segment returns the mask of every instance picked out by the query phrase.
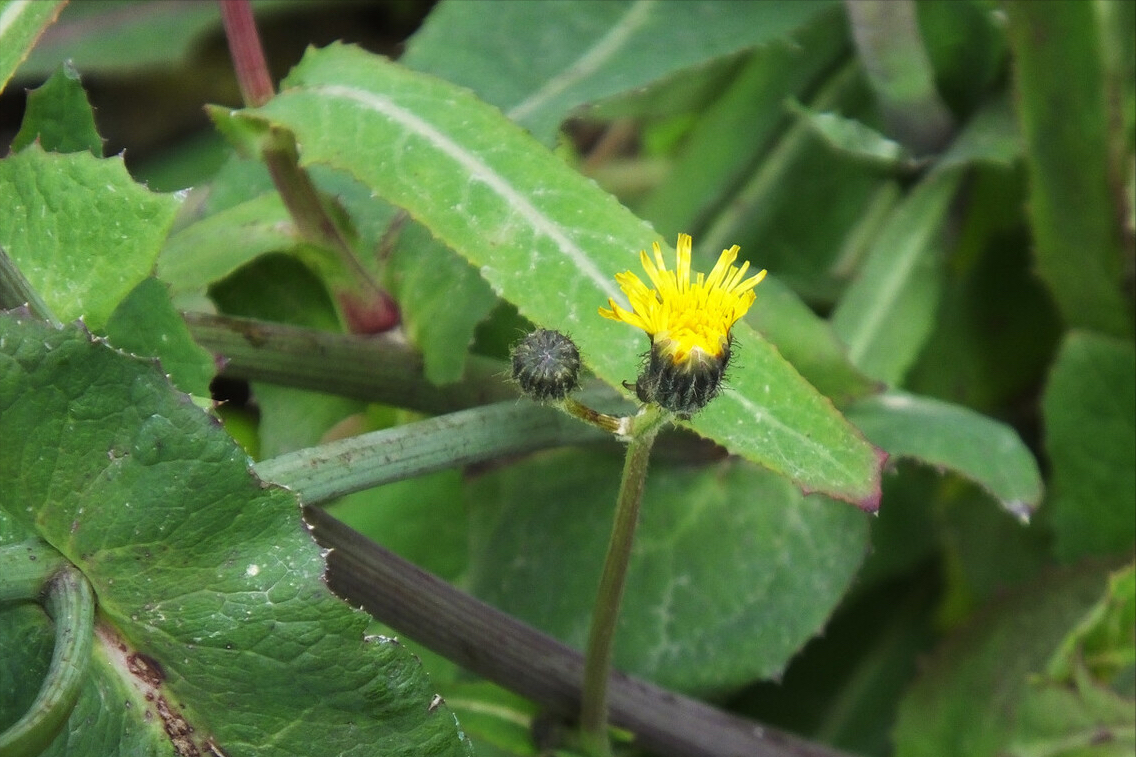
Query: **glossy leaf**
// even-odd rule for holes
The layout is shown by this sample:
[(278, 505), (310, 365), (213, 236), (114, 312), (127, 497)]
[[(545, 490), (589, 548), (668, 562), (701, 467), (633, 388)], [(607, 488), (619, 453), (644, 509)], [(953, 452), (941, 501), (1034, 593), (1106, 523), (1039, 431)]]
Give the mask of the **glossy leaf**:
[[(703, 468), (651, 465), (615, 645), (615, 667), (680, 690), (698, 692), (728, 690), (754, 680), (776, 676), (807, 639), (819, 631), (852, 580), (867, 547), (867, 520), (863, 515), (821, 496), (802, 497), (787, 481), (739, 460)], [(582, 649), (609, 533), (621, 466), (619, 457), (600, 453), (560, 452), (514, 466), (478, 483), (470, 493), (472, 546), (471, 583), (479, 597)]]
[(65, 322), (82, 317), (91, 328), (100, 330), (119, 302), (149, 274), (179, 204), (173, 196), (156, 194), (135, 183), (126, 171), (121, 156), (101, 160), (86, 152), (52, 155), (33, 145), (0, 161), (0, 223), (0, 243), (58, 319)]
[(1052, 466), (1051, 520), (1056, 534), (1055, 553), (1066, 562), (1091, 554), (1128, 552), (1136, 540), (1136, 446), (1136, 353), (1131, 342), (1075, 330), (1066, 337), (1054, 363), (1042, 403), (1045, 425), (1045, 447)]
[[(362, 745), (392, 755), (455, 755), (471, 753), (447, 709), (427, 710), (433, 694), (413, 656), (389, 640), (363, 638), (370, 618), (334, 597), (321, 579), (325, 568), (319, 548), (304, 528), (294, 495), (254, 479), (245, 456), (212, 418), (172, 389), (153, 363), (122, 354), (74, 327), (57, 330), (41, 322), (0, 315), (0, 434), (6, 441), (0, 467), (6, 513), (31, 526), (84, 572), (99, 597), (94, 678), (110, 681), (89, 690), (51, 754), (135, 749), (139, 737), (162, 744), (161, 752), (174, 753), (171, 736), (179, 736), (199, 752), (231, 755), (343, 755)], [(105, 727), (94, 728), (85, 720), (96, 707), (106, 713)], [(91, 699), (105, 691), (117, 692), (107, 701)]]
[(581, 105), (644, 86), (676, 72), (788, 36), (827, 8), (827, 2), (801, 3), (790, 2), (732, 3), (701, 2), (659, 3), (642, 0), (514, 0), (506, 4), (465, 0), (441, 3), (409, 44), (403, 64), (470, 88), (485, 101), (500, 108), (507, 117), (530, 130), (541, 142), (550, 143), (560, 122)]
[(977, 483), (997, 499), (1006, 510), (1017, 517), (1025, 520), (1041, 502), (1043, 486), (1037, 463), (1029, 449), (1015, 431), (1006, 425), (968, 409), (933, 399), (895, 391), (863, 399), (846, 408), (849, 419), (861, 429), (869, 439), (892, 455), (911, 458), (936, 467), (953, 471)]
[[(349, 172), (381, 196), (399, 206), (478, 267), (490, 284), (534, 323), (570, 332), (598, 376), (616, 386), (637, 376), (638, 356), (647, 349), (646, 339), (625, 326), (600, 319), (595, 311), (611, 297), (623, 300), (612, 276), (637, 262), (638, 252), (657, 238), (644, 223), (467, 92), (350, 47), (339, 45), (310, 53), (289, 78), (283, 91), (263, 108), (235, 113), (245, 131), (284, 125), (296, 133), (304, 164), (324, 164)], [(805, 489), (825, 492), (873, 509), (879, 501), (879, 456), (774, 349), (741, 323), (733, 330), (746, 355), (746, 367), (731, 374), (728, 390), (693, 421), (693, 428), (736, 452), (793, 478)], [(369, 160), (357, 160), (362, 149)]]

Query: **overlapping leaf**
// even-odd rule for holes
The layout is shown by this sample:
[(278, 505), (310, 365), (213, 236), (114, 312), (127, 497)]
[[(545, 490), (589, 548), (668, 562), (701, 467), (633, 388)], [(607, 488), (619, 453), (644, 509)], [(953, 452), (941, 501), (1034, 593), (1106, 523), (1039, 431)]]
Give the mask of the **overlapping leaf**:
[[(319, 548), (303, 528), (295, 498), (284, 490), (264, 486), (250, 474), (246, 457), (215, 421), (171, 388), (152, 363), (125, 355), (73, 327), (57, 330), (39, 322), (0, 315), (0, 434), (5, 440), (0, 473), (6, 513), (32, 528), (78, 566), (94, 586), (100, 604), (96, 671), (67, 733), (58, 739), (51, 754), (75, 753), (80, 748), (106, 753), (131, 748), (117, 741), (125, 730), (174, 752), (164, 729), (174, 716), (193, 731), (181, 734), (202, 754), (215, 745), (230, 755), (460, 755), (469, 751), (446, 709), (427, 710), (433, 696), (416, 661), (398, 644), (363, 638), (369, 618), (333, 597), (322, 581), (324, 565)], [(84, 718), (109, 708), (98, 696), (113, 702), (106, 727), (95, 728)]]
[[(570, 332), (597, 374), (615, 386), (637, 375), (638, 356), (647, 348), (643, 335), (594, 314), (608, 297), (623, 299), (611, 276), (636, 264), (638, 252), (657, 238), (644, 223), (562, 163), (492, 109), (459, 88), (400, 67), (351, 47), (339, 45), (310, 53), (288, 79), (281, 94), (261, 109), (239, 112), (221, 125), (235, 133), (283, 125), (295, 133), (303, 162), (345, 169), (386, 199), (402, 207), (477, 266), (487, 280), (533, 322)], [(694, 429), (795, 480), (801, 485), (874, 508), (879, 496), (879, 455), (782, 357), (749, 328), (740, 323), (735, 332), (746, 359), (731, 376), (730, 388), (693, 422)]]

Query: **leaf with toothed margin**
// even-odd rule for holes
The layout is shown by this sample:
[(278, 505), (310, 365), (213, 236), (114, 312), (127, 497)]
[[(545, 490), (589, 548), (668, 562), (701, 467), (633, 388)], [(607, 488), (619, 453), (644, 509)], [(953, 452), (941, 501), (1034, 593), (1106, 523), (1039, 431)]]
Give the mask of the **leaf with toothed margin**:
[[(613, 274), (638, 265), (638, 253), (659, 238), (648, 226), (592, 182), (580, 176), (495, 109), (452, 84), (407, 69), (359, 49), (339, 44), (309, 52), (284, 83), (281, 93), (263, 108), (233, 112), (212, 110), (219, 127), (242, 145), (255, 145), (268, 130), (289, 130), (295, 135), (303, 165), (326, 165), (349, 173), (381, 197), (401, 207), (447, 245), (474, 264), (493, 288), (536, 324), (570, 333), (595, 374), (616, 387), (638, 375), (639, 356), (649, 348), (644, 334), (596, 315), (609, 297), (624, 302)], [(793, 479), (805, 490), (822, 492), (871, 510), (878, 507), (882, 453), (866, 441), (778, 352), (747, 325), (739, 322), (733, 330), (739, 353), (725, 392), (691, 422), (691, 428), (737, 453)]]
[[(399, 644), (363, 637), (370, 618), (332, 595), (322, 580), (325, 565), (320, 549), (305, 530), (295, 495), (254, 478), (247, 458), (213, 418), (171, 387), (154, 362), (121, 353), (77, 327), (56, 328), (15, 314), (0, 315), (0, 463), (0, 540), (38, 534), (79, 567), (95, 589), (99, 604), (93, 672), (70, 722), (47, 753), (132, 753), (141, 738), (146, 753), (292, 756), (353, 754), (365, 744), (368, 754), (447, 757), (471, 753), (451, 714), (444, 707), (427, 710), (434, 695), (418, 662)], [(0, 634), (1, 656), (25, 654)], [(86, 719), (95, 708), (111, 711), (93, 723)], [(2, 609), (0, 629), (12, 621)], [(17, 621), (27, 633), (27, 617)]]

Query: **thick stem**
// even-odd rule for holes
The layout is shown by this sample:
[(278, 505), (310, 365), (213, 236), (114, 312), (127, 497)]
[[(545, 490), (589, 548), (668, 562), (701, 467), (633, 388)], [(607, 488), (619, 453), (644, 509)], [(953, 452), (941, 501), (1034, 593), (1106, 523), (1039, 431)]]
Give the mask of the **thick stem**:
[[(56, 551), (47, 546), (14, 545), (4, 548), (0, 561), (7, 565), (11, 557), (18, 562), (39, 562), (41, 557), (44, 565), (62, 565), (41, 588), (46, 595), (44, 601), (48, 613), (54, 622), (56, 639), (52, 660), (38, 695), (24, 715), (0, 735), (0, 754), (10, 757), (39, 755), (52, 743), (70, 716), (86, 677), (92, 651), (95, 601), (91, 586), (79, 570), (62, 560)], [(27, 574), (42, 573), (42, 566), (24, 566), (22, 588), (28, 589)]]
[(439, 470), (479, 463), (505, 456), (523, 454), (558, 445), (602, 441), (610, 437), (592, 428), (577, 423), (552, 410), (535, 404), (510, 401), (460, 411), (439, 417), (335, 441), (315, 447), (298, 450), (256, 464), (254, 468), (259, 478), (286, 486), (297, 493), (305, 505), (320, 505), (346, 494)]
[(586, 651), (580, 722), (580, 730), (585, 752), (596, 757), (605, 757), (611, 753), (608, 731), (608, 702), (607, 691), (613, 653), (616, 627), (649, 461), (650, 451), (667, 415), (657, 408), (649, 406), (644, 414), (636, 418), (627, 450), (611, 536), (596, 598)]
[[(529, 698), (554, 715), (567, 720), (578, 716), (584, 663), (580, 653), (463, 592), (376, 544), (318, 508), (304, 507), (304, 516), (319, 544), (328, 549), (326, 581), (332, 590), (355, 605), (361, 605), (380, 621), (473, 672)], [(711, 706), (614, 671), (609, 684), (612, 724), (634, 732), (636, 747), (666, 757), (848, 757), (846, 753), (719, 710)]]

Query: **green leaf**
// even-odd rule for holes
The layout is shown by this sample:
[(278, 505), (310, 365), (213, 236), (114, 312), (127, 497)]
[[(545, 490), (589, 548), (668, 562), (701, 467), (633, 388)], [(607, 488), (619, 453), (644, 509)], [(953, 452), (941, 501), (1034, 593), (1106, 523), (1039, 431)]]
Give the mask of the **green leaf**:
[(937, 237), (950, 203), (963, 175), (959, 169), (932, 172), (894, 209), (873, 243), (860, 275), (846, 291), (832, 316), (833, 329), (847, 343), (850, 361), (868, 375), (893, 385), (899, 384), (918, 354), (932, 327), (941, 288), (943, 257)]
[[(638, 0), (592, 2), (532, 0), (501, 3), (460, 1), (440, 3), (419, 32), (411, 39), (402, 63), (469, 88), (548, 144), (562, 120), (582, 105), (645, 86), (673, 73), (788, 36), (828, 7), (828, 3), (765, 2), (757, 3), (724, 3), (706, 2), (660, 3)], [(495, 21), (486, 26), (487, 16)]]
[(1091, 554), (1128, 552), (1136, 539), (1136, 470), (1131, 462), (1136, 458), (1136, 351), (1131, 342), (1082, 331), (1068, 333), (1054, 362), (1042, 402), (1045, 425), (1045, 447), (1052, 466), (1050, 512), (1057, 556), (1066, 563)]
[(431, 235), (428, 229), (413, 221), (402, 230), (390, 260), (389, 279), (403, 318), (403, 326), (410, 340), (422, 352), (426, 379), (437, 385), (451, 383), (461, 377), (477, 325), (485, 319), (499, 299), (469, 263)]
[(1130, 565), (1110, 576), (1108, 592), (1086, 616), (1081, 624), (1071, 632), (1048, 665), (1047, 676), (1058, 683), (1075, 683), (1080, 665), (1097, 682), (1105, 685), (1130, 698), (1135, 696), (1133, 671), (1136, 666), (1136, 567)]
[[(86, 74), (121, 74), (126, 71), (153, 71), (160, 68), (170, 69), (186, 58), (210, 31), (220, 29), (221, 19), (217, 8), (208, 3), (154, 3), (147, 0), (100, 0), (100, 2), (73, 2), (68, 5), (55, 28), (36, 47), (20, 70), (21, 76), (46, 77), (66, 60), (71, 60), (75, 66)], [(309, 5), (302, 0), (251, 0), (259, 19), (280, 11)], [(29, 5), (48, 5), (36, 0)]]
[(847, 417), (873, 442), (892, 455), (912, 458), (929, 465), (951, 470), (977, 483), (998, 500), (1007, 511), (1025, 521), (1041, 501), (1043, 486), (1037, 463), (1027, 446), (1011, 427), (968, 409), (930, 398), (893, 391), (860, 400), (846, 409)]
[(172, 195), (158, 195), (135, 183), (125, 169), (121, 156), (101, 160), (86, 152), (63, 154), (46, 153), (35, 144), (0, 161), (0, 222), (0, 246), (5, 249), (57, 318), (64, 322), (82, 317), (91, 329), (102, 329), (111, 313), (133, 288), (149, 275), (179, 203)]
[[(208, 753), (212, 742), (229, 755), (342, 755), (366, 747), (390, 755), (457, 755), (471, 752), (445, 708), (427, 711), (433, 693), (412, 655), (390, 640), (363, 638), (370, 618), (335, 598), (321, 581), (325, 567), (320, 550), (303, 526), (294, 495), (254, 479), (245, 456), (212, 418), (172, 389), (151, 363), (120, 353), (76, 328), (61, 329), (7, 315), (0, 317), (0, 437), (5, 439), (0, 475), (6, 513), (27, 523), (83, 571), (99, 597), (94, 677), (111, 680), (115, 696), (100, 701), (89, 687), (53, 755), (82, 749), (103, 754), (141, 748), (129, 739), (165, 740), (161, 752), (173, 754), (166, 732), (172, 727), (193, 729), (182, 734), (199, 752)], [(97, 707), (106, 712), (99, 729), (82, 719)]]
[[(615, 667), (686, 692), (726, 691), (757, 679), (775, 677), (810, 636), (817, 633), (847, 589), (866, 552), (867, 518), (822, 496), (803, 497), (786, 480), (739, 460), (698, 469), (655, 463), (649, 475), (615, 643)], [(622, 462), (617, 455), (572, 451), (544, 455), (477, 482), (468, 497), (471, 510), (471, 586), (479, 597), (582, 649), (609, 533)]]
[(465, 572), (468, 562), (468, 540), (465, 509), (462, 499), (462, 471), (453, 469), (382, 485), (343, 497), (328, 507), (328, 511), (341, 521), (426, 570), (447, 580), (455, 580)]
[(1105, 585), (1106, 570), (1096, 565), (1073, 572), (1049, 573), (1043, 582), (998, 598), (970, 624), (953, 634), (935, 655), (901, 703), (894, 735), (897, 757), (939, 757), (945, 753), (959, 757), (984, 757), (995, 754), (1020, 754), (1006, 750), (1015, 736), (1016, 720), (1028, 706), (1029, 685), (1034, 675), (1041, 672), (1066, 635), (1100, 598)]
[(637, 212), (668, 238), (679, 233), (690, 233), (697, 238), (712, 211), (726, 202), (731, 188), (744, 178), (758, 157), (774, 143), (775, 135), (789, 121), (782, 102), (789, 96), (803, 96), (804, 92), (815, 86), (847, 50), (847, 31), (843, 12), (834, 7), (788, 39), (771, 43), (754, 51), (718, 98), (701, 111), (676, 156), (668, 177), (636, 207)]
[(811, 131), (819, 137), (833, 150), (853, 159), (864, 161), (869, 164), (890, 169), (910, 170), (916, 166), (914, 157), (904, 145), (886, 137), (879, 131), (856, 119), (845, 117), (837, 113), (815, 111), (795, 101), (789, 101), (789, 108)]
[[(1104, 84), (1103, 49), (1096, 5), (1072, 2), (1038, 4), (1025, 2), (1006, 5), (1010, 45), (1013, 52), (1017, 102), (1031, 183), (1029, 216), (1034, 238), (1038, 274), (1047, 282), (1067, 324), (1121, 336), (1133, 334), (1132, 302), (1122, 294), (1125, 277), (1123, 189), (1132, 149), (1109, 144), (1109, 98)], [(1119, 149), (1127, 150), (1128, 159), (1120, 158)], [(1133, 87), (1130, 68), (1126, 88)]]
[[(879, 384), (863, 375), (850, 363), (844, 346), (836, 336), (827, 320), (817, 316), (785, 283), (768, 275), (761, 285), (760, 295), (746, 317), (747, 321), (777, 348), (782, 355), (817, 389), (840, 405), (878, 390)], [(745, 363), (744, 352), (739, 359)]]
[(975, 114), (938, 163), (892, 212), (874, 240), (859, 276), (846, 291), (832, 316), (833, 328), (848, 344), (850, 360), (865, 373), (895, 386), (900, 384), (931, 334), (945, 276), (942, 232), (950, 205), (964, 175), (963, 169), (974, 163), (1010, 164), (1018, 152), (1016, 137), (1004, 102), (997, 101)]
[(163, 248), (158, 263), (159, 276), (177, 293), (202, 290), (266, 253), (288, 250), (297, 246), (301, 241), (279, 194), (270, 192), (213, 214), (180, 229), (170, 236)]
[(209, 384), (215, 372), (212, 355), (194, 342), (184, 321), (172, 305), (166, 287), (154, 277), (142, 281), (116, 308), (107, 323), (107, 335), (114, 346), (139, 356), (157, 357), (174, 386), (189, 394), (209, 398)]
[[(596, 374), (616, 387), (637, 375), (638, 356), (648, 348), (644, 336), (595, 314), (610, 296), (623, 300), (612, 275), (636, 263), (638, 252), (658, 237), (642, 222), (491, 109), (460, 88), (405, 69), (351, 47), (338, 45), (309, 53), (285, 83), (285, 89), (265, 107), (230, 116), (241, 121), (285, 126), (296, 133), (304, 164), (326, 164), (350, 173), (384, 198), (405, 209), (435, 235), (480, 268), (483, 277), (534, 323), (571, 332)], [(695, 430), (793, 479), (808, 490), (822, 491), (874, 509), (878, 501), (880, 461), (877, 454), (775, 350), (743, 323), (734, 332), (746, 355), (744, 367), (730, 374), (730, 388), (691, 423)]]
[(38, 140), (41, 147), (48, 152), (66, 153), (87, 150), (97, 157), (102, 157), (103, 143), (95, 124), (94, 115), (75, 69), (68, 63), (60, 67), (42, 86), (30, 91), (27, 96), (27, 108), (19, 131), (13, 140), (11, 150), (15, 152)]
[(0, 4), (0, 91), (3, 91), (15, 71), (26, 57), (43, 32), (56, 18), (67, 0), (55, 0), (51, 2), (24, 0), (3, 0)]

